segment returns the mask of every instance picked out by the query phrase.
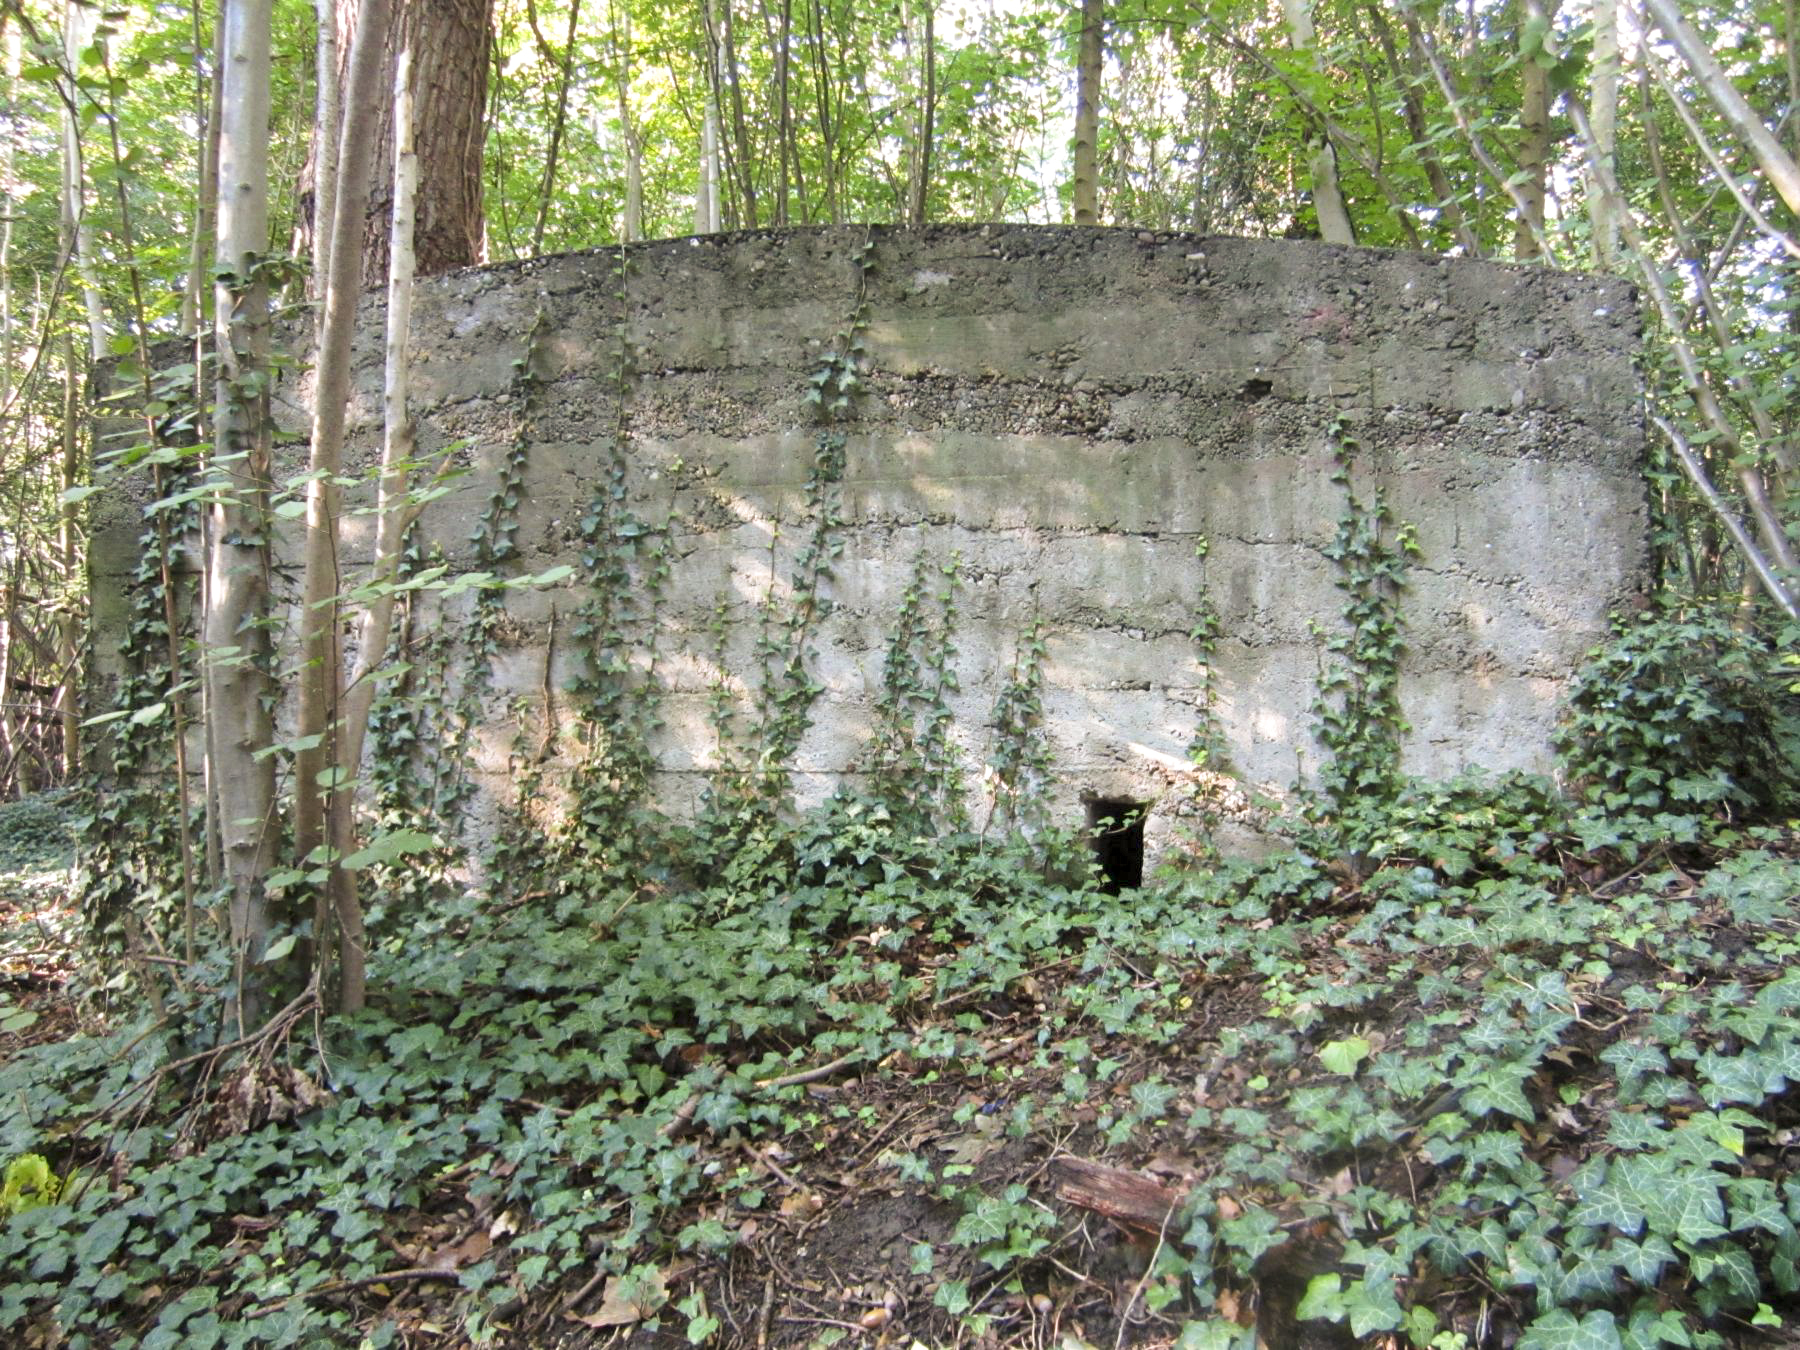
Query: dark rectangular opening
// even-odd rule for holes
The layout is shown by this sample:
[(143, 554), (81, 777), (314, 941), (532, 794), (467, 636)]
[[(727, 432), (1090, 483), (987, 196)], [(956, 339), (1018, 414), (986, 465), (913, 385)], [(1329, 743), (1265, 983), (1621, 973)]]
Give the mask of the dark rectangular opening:
[(1119, 798), (1097, 798), (1087, 801), (1087, 816), (1091, 842), (1104, 891), (1112, 895), (1141, 887), (1143, 876), (1145, 803)]

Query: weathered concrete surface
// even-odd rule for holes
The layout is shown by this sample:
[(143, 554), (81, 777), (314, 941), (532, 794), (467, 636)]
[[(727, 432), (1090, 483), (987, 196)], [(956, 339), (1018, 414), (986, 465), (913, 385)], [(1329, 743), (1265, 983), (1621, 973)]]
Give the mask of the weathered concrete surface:
[[(1196, 723), (1202, 673), (1189, 634), (1205, 597), (1220, 613), (1216, 706), (1239, 775), (1279, 789), (1320, 760), (1308, 710), (1324, 658), (1309, 624), (1336, 625), (1343, 601), (1323, 553), (1345, 505), (1332, 476), (1331, 423), (1341, 415), (1362, 447), (1355, 483), (1365, 496), (1379, 484), (1424, 551), (1404, 600), (1406, 765), (1422, 773), (1549, 766), (1549, 733), (1567, 676), (1618, 600), (1641, 584), (1646, 548), (1636, 299), (1621, 281), (1383, 251), (1109, 230), (993, 226), (874, 232), (864, 397), (849, 424), (843, 543), (812, 668), (826, 688), (792, 767), (803, 802), (843, 781), (870, 735), (883, 655), (915, 553), (963, 559), (953, 732), (974, 785), (992, 750), (991, 716), (1022, 632), (1036, 617), (1047, 630), (1045, 727), (1056, 761), (1053, 815), (1078, 824), (1084, 796), (1156, 801), (1147, 836), (1153, 850), (1169, 838)], [(633, 246), (622, 287), (610, 251), (460, 273), (424, 285), (415, 316), (415, 383), (425, 451), (467, 438), (475, 477), (423, 518), (456, 570), (476, 566), (470, 538), (505, 450), (521, 432), (531, 448), (520, 518), (521, 571), (578, 561), (577, 532), (621, 412), (609, 354), (621, 324), (635, 370), (625, 405), (634, 510), (671, 525), (676, 558), (660, 620), (658, 675), (667, 690), (658, 792), (672, 809), (691, 809), (717, 756), (705, 709), (717, 671), (707, 626), (722, 595), (732, 619), (725, 675), (740, 692), (753, 686), (757, 604), (788, 584), (805, 528), (802, 490), (814, 448), (806, 379), (853, 304), (860, 228), (708, 237)], [(481, 756), (486, 789), (502, 796), (515, 700), (541, 706), (552, 608), (559, 615), (551, 686), (573, 673), (570, 616), (586, 593), (573, 581), (551, 592), (513, 592)], [(118, 499), (95, 519), (96, 613), (109, 623), (137, 524)], [(380, 353), (371, 306), (357, 364), (353, 461), (366, 466), (376, 453)], [(526, 408), (508, 389), (540, 311), (543, 390)], [(284, 391), (283, 422), (302, 433), (304, 385)], [(347, 558), (366, 557), (367, 518), (352, 522)]]

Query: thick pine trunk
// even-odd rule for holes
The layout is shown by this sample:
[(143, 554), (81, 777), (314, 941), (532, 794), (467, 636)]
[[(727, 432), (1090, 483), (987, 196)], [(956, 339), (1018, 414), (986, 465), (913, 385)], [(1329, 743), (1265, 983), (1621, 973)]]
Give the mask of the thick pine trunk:
[[(482, 261), (484, 230), (481, 166), (486, 131), (485, 108), (492, 39), (492, 0), (398, 0), (382, 60), (388, 69), (401, 46), (411, 49), (417, 150), (421, 166), (416, 242), (418, 274), (429, 276)], [(386, 281), (391, 222), (394, 145), (392, 107), (384, 89), (368, 105), (344, 109), (344, 115), (374, 123), (374, 153), (362, 242), (364, 286)], [(348, 58), (347, 35), (354, 32), (361, 0), (336, 0), (340, 87)], [(303, 191), (302, 211), (311, 211), (310, 169)], [(315, 230), (326, 223), (314, 218)]]

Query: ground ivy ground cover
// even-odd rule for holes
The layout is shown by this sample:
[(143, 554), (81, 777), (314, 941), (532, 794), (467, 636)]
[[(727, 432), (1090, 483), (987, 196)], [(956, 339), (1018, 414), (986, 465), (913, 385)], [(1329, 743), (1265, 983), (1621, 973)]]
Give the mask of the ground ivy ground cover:
[[(1543, 786), (1525, 781), (1409, 791), (1366, 879), (1304, 850), (1167, 878), (1135, 895), (1107, 896), (1087, 882), (1076, 841), (911, 837), (878, 803), (847, 801), (765, 833), (725, 881), (617, 871), (505, 904), (480, 896), (385, 922), (377, 1007), (353, 1019), (321, 1020), (306, 1002), (228, 1056), (182, 1040), (148, 1014), (10, 1029), (0, 1080), (5, 1223), (0, 1229), (0, 1322), (16, 1345), (585, 1344), (633, 1330), (721, 1345), (911, 1339), (924, 1343), (1329, 1344), (1376, 1337), (1415, 1345), (1635, 1346), (1731, 1344), (1796, 1317), (1800, 1044), (1800, 861), (1785, 829), (1560, 813)], [(1071, 1200), (1056, 1167), (1071, 1158), (1133, 1174), (1172, 1199), (1155, 1229)], [(67, 1007), (52, 981), (11, 996), (20, 1012)]]

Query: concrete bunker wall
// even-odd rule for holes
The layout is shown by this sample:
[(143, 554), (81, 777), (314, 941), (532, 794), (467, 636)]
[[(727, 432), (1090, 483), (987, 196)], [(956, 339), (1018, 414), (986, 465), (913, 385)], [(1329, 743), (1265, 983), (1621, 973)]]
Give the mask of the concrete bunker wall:
[[(863, 392), (848, 416), (840, 541), (810, 668), (824, 688), (790, 766), (801, 805), (858, 776), (888, 643), (916, 557), (961, 558), (952, 736), (977, 799), (997, 699), (1034, 620), (1045, 637), (1043, 731), (1054, 759), (1049, 806), (1059, 823), (1080, 824), (1092, 799), (1154, 803), (1145, 834), (1152, 853), (1169, 840), (1201, 711), (1202, 670), (1191, 632), (1203, 602), (1217, 612), (1216, 714), (1238, 776), (1278, 791), (1320, 761), (1310, 709), (1326, 658), (1312, 625), (1338, 626), (1344, 602), (1327, 549), (1346, 504), (1333, 472), (1332, 426), (1341, 419), (1361, 445), (1353, 480), (1360, 494), (1379, 486), (1422, 550), (1403, 599), (1405, 767), (1439, 777), (1466, 767), (1547, 769), (1558, 696), (1615, 603), (1641, 585), (1647, 548), (1635, 296), (1619, 281), (1394, 252), (1117, 230), (992, 226), (873, 231)], [(558, 588), (510, 591), (478, 742), (478, 839), (510, 796), (508, 761), (520, 702), (536, 710), (577, 671), (575, 612), (586, 597), (579, 527), (622, 427), (633, 511), (670, 529), (671, 571), (659, 612), (655, 676), (664, 690), (654, 793), (677, 814), (696, 808), (718, 760), (709, 702), (721, 682), (752, 718), (759, 606), (788, 587), (808, 531), (803, 490), (816, 447), (808, 377), (855, 301), (862, 228), (714, 236), (631, 246), (622, 280), (612, 251), (458, 273), (423, 285), (415, 316), (414, 380), (423, 451), (461, 441), (474, 478), (427, 509), (421, 524), (456, 573), (480, 566), (470, 539), (509, 446), (527, 446), (518, 518), (519, 572), (574, 563), (576, 576)], [(139, 524), (118, 498), (96, 514), (97, 650), (105, 663)], [(367, 467), (379, 441), (380, 313), (372, 300), (363, 317), (350, 459)], [(304, 435), (304, 380), (279, 396), (282, 424)], [(529, 355), (542, 384), (529, 403), (514, 396), (515, 363)], [(418, 622), (466, 627), (467, 592)], [(611, 354), (622, 333), (633, 367), (622, 403)], [(347, 560), (367, 558), (368, 518), (351, 521)], [(724, 670), (715, 659), (714, 614), (722, 601), (727, 622)]]

